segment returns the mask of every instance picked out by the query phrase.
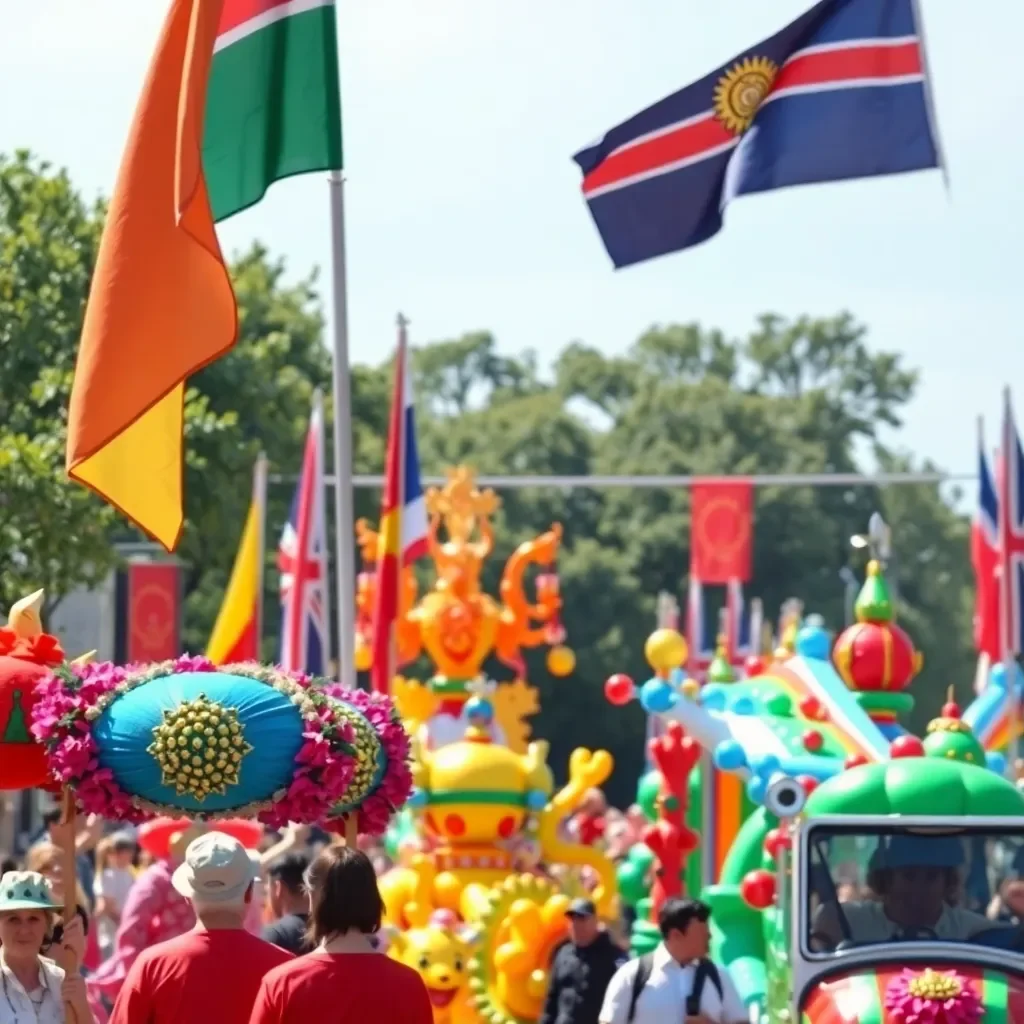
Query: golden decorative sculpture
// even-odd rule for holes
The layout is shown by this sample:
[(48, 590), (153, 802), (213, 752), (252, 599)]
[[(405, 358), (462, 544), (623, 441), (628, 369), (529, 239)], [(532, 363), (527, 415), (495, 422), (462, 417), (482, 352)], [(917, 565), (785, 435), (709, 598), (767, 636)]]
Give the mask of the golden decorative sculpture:
[[(522, 650), (549, 644), (548, 669), (558, 676), (571, 674), (575, 661), (570, 649), (562, 645), (565, 636), (560, 622), (561, 598), (554, 564), (561, 537), (560, 524), (518, 547), (506, 564), (500, 585), (500, 602), (481, 590), (481, 573), (494, 544), (492, 519), (501, 502), (491, 488), (480, 489), (470, 468), (449, 469), (443, 489), (430, 488), (427, 493), (429, 551), (437, 573), (433, 587), (420, 598), (412, 566), (403, 570), (398, 622), (395, 632), (398, 665), (406, 665), (425, 654), (437, 671), (427, 683), (396, 677), (391, 690), (403, 718), (414, 728), (442, 716), (458, 720), (467, 700), (475, 696), (490, 701), (504, 741), (522, 753), (529, 731), (524, 719), (538, 710), (536, 691), (525, 682)], [(363, 671), (372, 667), (372, 621), (379, 536), (363, 519), (355, 525), (365, 569), (359, 576), (357, 596), (357, 667)], [(491, 653), (515, 672), (514, 682), (487, 689), (482, 667)], [(527, 595), (526, 571), (532, 564), (547, 569), (536, 577), (534, 602)], [(460, 739), (464, 722), (454, 731), (445, 740)]]

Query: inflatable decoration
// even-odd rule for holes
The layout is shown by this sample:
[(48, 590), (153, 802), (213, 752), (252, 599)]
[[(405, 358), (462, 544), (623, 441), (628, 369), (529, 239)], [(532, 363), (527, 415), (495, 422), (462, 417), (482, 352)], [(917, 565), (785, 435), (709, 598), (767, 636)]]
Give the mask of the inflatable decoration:
[[(217, 667), (203, 657), (186, 657), (141, 668), (124, 668), (108, 663), (59, 667), (37, 687), (38, 699), (32, 711), (32, 732), (46, 747), (51, 768), (63, 784), (73, 790), (82, 809), (112, 819), (138, 823), (156, 815), (206, 821), (253, 817), (272, 827), (322, 821), (334, 812), (348, 816), (348, 834), (352, 833), (360, 800), (382, 793), (385, 800), (402, 798), (403, 765), (389, 762), (383, 751), (394, 748), (394, 738), (377, 730), (392, 721), (382, 705), (368, 718), (340, 687), (329, 694), (310, 678), (251, 663)], [(383, 830), (379, 808), (370, 811), (368, 823)]]
[[(40, 616), (45, 591), (39, 590), (11, 606), (7, 626), (0, 627), (0, 790), (16, 790), (42, 788), (59, 791), (59, 787), (49, 769), (44, 748), (34, 740), (31, 730), (32, 715), (38, 698), (35, 688), (66, 660), (57, 638), (43, 632)], [(86, 661), (92, 655), (85, 655), (77, 661)]]
[[(424, 654), (433, 664), (436, 672), (427, 683), (398, 677), (392, 683), (392, 695), (406, 725), (429, 749), (460, 740), (468, 724), (468, 703), (475, 698), (489, 703), (493, 738), (524, 754), (530, 729), (525, 719), (539, 710), (536, 690), (525, 682), (522, 650), (549, 645), (547, 668), (555, 676), (566, 676), (573, 672), (576, 658), (564, 643), (559, 582), (554, 566), (562, 530), (557, 524), (541, 536), (519, 546), (506, 564), (500, 586), (500, 603), (481, 590), (480, 575), (494, 545), (491, 518), (500, 504), (492, 489), (479, 490), (469, 469), (462, 467), (448, 471), (448, 482), (442, 490), (430, 489), (425, 497), (429, 512), (428, 542), (437, 575), (433, 588), (419, 599), (416, 579), (410, 566), (403, 571), (396, 639), (398, 665), (406, 665)], [(362, 671), (372, 667), (375, 572), (379, 535), (362, 520), (357, 525), (357, 536), (366, 569), (357, 580), (357, 664)], [(492, 684), (483, 675), (483, 664), (492, 654), (516, 672), (511, 683)], [(525, 575), (531, 566), (543, 567), (535, 579), (536, 601), (527, 599)]]
[(898, 715), (908, 713), (913, 704), (913, 698), (904, 692), (921, 668), (923, 659), (910, 638), (895, 622), (894, 605), (879, 562), (872, 560), (867, 567), (867, 578), (855, 604), (856, 623), (850, 626), (837, 638), (833, 652), (833, 661), (840, 675), (849, 687), (857, 692), (859, 705), (878, 721), (894, 721)]
[[(596, 883), (591, 894), (603, 918), (614, 919), (617, 907), (614, 865), (597, 849), (562, 839), (561, 824), (581, 806), (589, 790), (602, 784), (612, 771), (612, 760), (608, 752), (578, 749), (570, 756), (569, 783), (556, 793), (544, 743), (532, 742), (524, 755), (492, 740), (486, 721), (467, 728), (464, 739), (430, 751), (414, 740), (414, 792), (407, 805), (418, 819), (420, 852), (380, 878), (388, 926), (397, 937), (388, 952), (411, 963), (412, 949), (423, 951), (416, 963), (430, 992), (436, 1024), (509, 1024), (538, 1021), (542, 1010), (551, 955), (565, 937), (564, 911), (572, 898), (587, 891), (572, 872), (587, 868)], [(471, 957), (463, 972), (454, 969), (453, 935), (471, 948)]]

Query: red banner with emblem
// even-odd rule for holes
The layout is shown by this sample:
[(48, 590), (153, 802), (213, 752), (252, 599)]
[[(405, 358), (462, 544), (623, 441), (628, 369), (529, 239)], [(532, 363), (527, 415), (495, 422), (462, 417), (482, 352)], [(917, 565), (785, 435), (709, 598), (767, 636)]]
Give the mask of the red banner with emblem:
[(691, 518), (691, 575), (705, 584), (724, 584), (733, 579), (746, 584), (752, 574), (753, 535), (753, 486), (750, 481), (740, 480), (718, 481), (708, 480), (695, 483), (692, 487)]
[(174, 563), (133, 563), (128, 566), (127, 637), (127, 661), (132, 662), (153, 662), (176, 658), (180, 653), (180, 567)]

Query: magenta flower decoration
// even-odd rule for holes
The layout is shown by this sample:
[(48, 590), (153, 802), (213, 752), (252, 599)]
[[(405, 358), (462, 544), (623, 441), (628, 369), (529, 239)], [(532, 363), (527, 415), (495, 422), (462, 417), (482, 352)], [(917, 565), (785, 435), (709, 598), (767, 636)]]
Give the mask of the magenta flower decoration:
[(938, 971), (928, 967), (922, 971), (904, 970), (888, 984), (883, 1004), (893, 1024), (979, 1024), (983, 1017), (984, 1008), (978, 993), (971, 981), (954, 970)]
[[(340, 834), (344, 834), (344, 818), (346, 814), (356, 813), (359, 834), (380, 835), (385, 832), (392, 816), (408, 799), (412, 789), (412, 776), (410, 764), (410, 740), (391, 699), (384, 695), (346, 687), (339, 683), (323, 686), (323, 691), (330, 697), (355, 709), (370, 726), (382, 753), (383, 772), (373, 770), (373, 764), (366, 766), (369, 777), (362, 790), (353, 794), (354, 801), (346, 800), (332, 811), (327, 827)], [(359, 744), (360, 750), (365, 749), (366, 744)]]

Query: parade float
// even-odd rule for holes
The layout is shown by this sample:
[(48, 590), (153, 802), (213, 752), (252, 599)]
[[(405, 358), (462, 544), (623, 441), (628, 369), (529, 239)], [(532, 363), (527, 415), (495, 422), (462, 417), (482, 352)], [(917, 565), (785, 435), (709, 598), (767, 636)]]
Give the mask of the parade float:
[[(808, 619), (795, 631), (792, 654), (776, 651), (776, 659), (748, 679), (700, 687), (648, 652), (656, 673), (637, 692), (647, 712), (661, 719), (677, 750), (691, 744), (703, 751), (698, 769), (692, 754), (672, 771), (652, 748), (659, 788), (641, 793), (655, 815), (693, 790), (697, 770), (737, 778), (747, 803), (731, 810), (735, 827), (720, 869), (702, 859), (700, 876), (683, 866), (679, 885), (701, 892), (712, 908), (712, 953), (729, 969), (753, 1017), (760, 1022), (801, 1021), (811, 1024), (962, 1024), (1024, 1021), (1024, 930), (983, 916), (990, 898), (1017, 871), (1024, 842), (1024, 797), (1003, 775), (1006, 760), (985, 750), (951, 696), (922, 739), (906, 733), (899, 720), (914, 704), (906, 690), (922, 662), (912, 640), (895, 622), (895, 609), (881, 565), (873, 559), (856, 605), (856, 621), (832, 643), (821, 623)], [(659, 886), (680, 872), (677, 853), (666, 862), (647, 835), (644, 851), (619, 877), (640, 913), (632, 936), (637, 953), (652, 947)], [(682, 805), (694, 841), (691, 862), (719, 825), (720, 806), (691, 801)], [(632, 681), (621, 677), (605, 685), (612, 704), (624, 704), (637, 693)]]
[[(561, 599), (555, 561), (562, 533), (560, 524), (516, 548), (503, 569), (497, 601), (482, 589), (481, 574), (494, 546), (493, 517), (501, 502), (491, 489), (480, 489), (470, 468), (449, 469), (446, 486), (427, 490), (428, 549), (437, 577), (421, 598), (413, 566), (403, 568), (395, 642), (398, 667), (408, 666), (423, 656), (434, 670), (426, 681), (399, 676), (392, 681), (391, 694), (407, 727), (429, 749), (461, 739), (470, 723), (466, 703), (475, 697), (485, 699), (493, 709), (492, 727), (496, 741), (522, 754), (526, 749), (529, 733), (528, 718), (539, 710), (537, 691), (526, 680), (522, 651), (548, 645), (547, 670), (556, 677), (570, 676), (576, 664), (573, 652), (566, 645), (560, 617)], [(357, 579), (356, 663), (360, 671), (371, 669), (375, 569), (380, 536), (363, 520), (355, 527), (365, 567)], [(511, 681), (495, 684), (484, 676), (484, 662), (492, 656), (514, 675)], [(527, 571), (538, 567), (534, 580), (535, 600), (528, 599)]]
[[(437, 578), (421, 597), (412, 568), (404, 570), (396, 643), (399, 666), (429, 658), (432, 670), (424, 681), (398, 676), (391, 687), (395, 703), (413, 739), (413, 793), (390, 838), (389, 848), (400, 862), (381, 879), (391, 954), (419, 971), (429, 991), (437, 1024), (527, 1024), (541, 1017), (552, 953), (565, 938), (565, 911), (571, 899), (588, 891), (602, 917), (612, 921), (618, 914), (614, 867), (597, 848), (565, 838), (563, 824), (610, 775), (613, 761), (607, 752), (576, 749), (569, 759), (567, 784), (556, 788), (545, 741), (530, 741), (529, 717), (539, 709), (537, 690), (525, 680), (524, 650), (547, 646), (547, 668), (555, 677), (571, 674), (575, 663), (560, 620), (561, 599), (555, 565), (561, 534), (559, 525), (517, 547), (503, 569), (497, 600), (484, 591), (480, 577), (494, 546), (493, 517), (499, 506), (494, 492), (477, 487), (472, 472), (463, 467), (449, 471), (445, 488), (427, 492), (429, 547)], [(373, 587), (378, 535), (363, 522), (356, 529), (367, 570), (359, 575), (357, 656), (360, 669), (371, 667)], [(489, 657), (513, 675), (511, 681), (495, 683), (484, 674)], [(535, 570), (530, 598), (527, 572)]]

